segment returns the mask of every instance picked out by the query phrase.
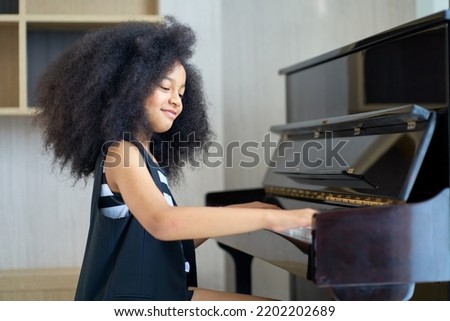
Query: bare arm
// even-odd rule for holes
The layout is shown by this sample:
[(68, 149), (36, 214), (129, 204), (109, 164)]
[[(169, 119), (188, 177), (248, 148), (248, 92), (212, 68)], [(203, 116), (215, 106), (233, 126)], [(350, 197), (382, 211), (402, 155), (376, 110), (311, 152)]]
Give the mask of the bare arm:
[[(266, 209), (270, 208), (275, 209), (280, 209), (278, 206), (266, 203), (255, 201), (256, 202), (242, 203), (238, 204), (228, 205), (228, 207), (247, 208), (255, 208)], [(194, 243), (195, 249), (209, 239), (207, 238), (204, 238), (200, 239), (196, 239), (195, 238)]]
[(122, 142), (116, 146), (111, 146), (108, 152), (105, 174), (110, 188), (116, 192), (120, 192), (129, 209), (146, 230), (155, 237), (162, 240), (199, 239), (242, 233), (263, 229), (279, 231), (297, 227), (310, 225), (315, 211), (311, 209), (306, 209), (290, 211), (283, 211), (272, 208), (261, 209), (255, 208), (231, 207), (172, 207), (168, 205), (152, 179), (138, 150), (133, 144)]

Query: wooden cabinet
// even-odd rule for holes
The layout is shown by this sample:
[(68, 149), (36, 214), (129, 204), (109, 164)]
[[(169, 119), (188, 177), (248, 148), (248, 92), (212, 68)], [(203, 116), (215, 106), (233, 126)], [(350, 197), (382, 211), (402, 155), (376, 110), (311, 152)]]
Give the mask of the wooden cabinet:
[(33, 103), (31, 95), (36, 79), (49, 62), (56, 56), (68, 45), (72, 43), (90, 29), (130, 20), (160, 21), (158, 14), (158, 0), (72, 0), (68, 1), (54, 0), (2, 0), (0, 6), (0, 115), (33, 115)]

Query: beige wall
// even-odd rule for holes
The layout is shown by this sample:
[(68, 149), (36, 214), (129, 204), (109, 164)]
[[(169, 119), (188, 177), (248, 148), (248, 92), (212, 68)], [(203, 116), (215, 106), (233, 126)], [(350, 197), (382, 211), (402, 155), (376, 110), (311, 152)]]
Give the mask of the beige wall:
[[(198, 33), (199, 42), (195, 58), (204, 76), (206, 90), (211, 107), (211, 118), (217, 133), (217, 140), (224, 145), (231, 142), (260, 141), (271, 125), (285, 122), (284, 79), (277, 74), (279, 69), (403, 23), (437, 9), (428, 2), (408, 0), (160, 0), (160, 13), (176, 15), (191, 25)], [(39, 131), (33, 127), (29, 117), (0, 117), (0, 213), (2, 220), (0, 227), (0, 269), (55, 267), (75, 267), (81, 264), (88, 226), (91, 182), (73, 185), (66, 175), (60, 175), (56, 168), (53, 172), (49, 156), (42, 151)], [(186, 175), (185, 184), (174, 189), (179, 204), (202, 205), (207, 191), (259, 186), (265, 169), (262, 165), (254, 169), (230, 168), (202, 169)], [(225, 256), (211, 240), (198, 254), (201, 285), (220, 289), (227, 288)], [(255, 264), (255, 293), (282, 298), (287, 298), (288, 277), (286, 273), (263, 264)], [(234, 165), (240, 158), (239, 153), (234, 153)], [(420, 11), (416, 12), (420, 2)]]

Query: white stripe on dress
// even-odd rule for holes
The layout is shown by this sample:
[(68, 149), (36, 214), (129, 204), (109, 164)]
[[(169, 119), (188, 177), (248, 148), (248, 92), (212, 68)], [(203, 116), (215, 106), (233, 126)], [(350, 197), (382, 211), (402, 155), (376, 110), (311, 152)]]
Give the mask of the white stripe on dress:
[(100, 209), (100, 213), (104, 216), (113, 219), (118, 219), (126, 217), (129, 215), (129, 211), (127, 206), (125, 205), (120, 205), (116, 206), (110, 207)]
[(165, 193), (163, 193), (163, 195), (167, 202), (170, 206), (174, 206), (174, 203), (172, 198), (169, 194)]
[(160, 181), (166, 185), (167, 186), (168, 186), (168, 182), (166, 177), (162, 172), (158, 170), (157, 172), (158, 172), (159, 177)]

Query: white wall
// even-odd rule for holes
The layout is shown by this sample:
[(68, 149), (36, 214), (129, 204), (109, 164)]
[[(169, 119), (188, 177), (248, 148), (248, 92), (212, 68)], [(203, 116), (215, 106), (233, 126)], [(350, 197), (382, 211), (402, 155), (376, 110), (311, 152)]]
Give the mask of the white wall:
[(0, 215), (2, 223), (0, 225), (0, 270), (11, 269), (56, 267), (75, 267), (80, 265), (88, 228), (91, 182), (80, 182), (76, 184), (65, 174), (59, 174), (59, 168), (52, 169), (50, 157), (43, 152), (40, 131), (32, 125), (32, 117), (0, 117)]
[(444, 10), (449, 8), (449, 0), (416, 0), (416, 17), (422, 17), (439, 11)]

